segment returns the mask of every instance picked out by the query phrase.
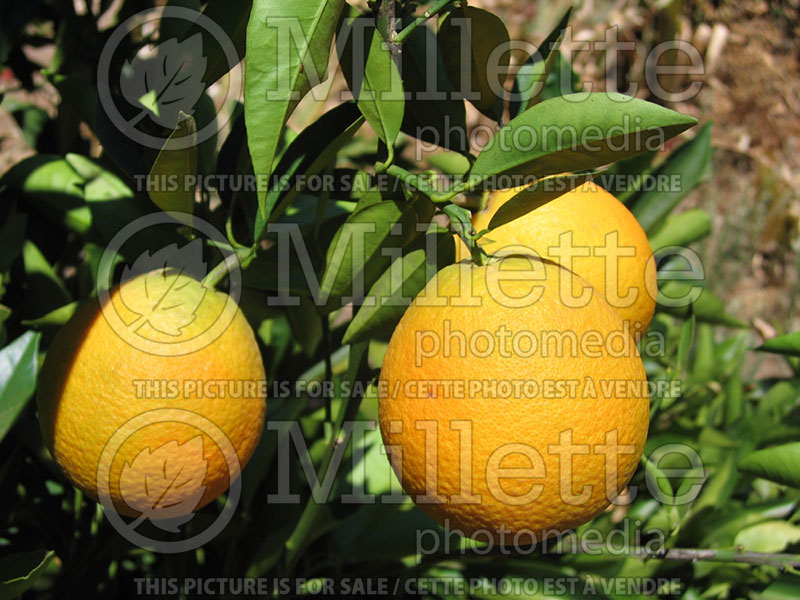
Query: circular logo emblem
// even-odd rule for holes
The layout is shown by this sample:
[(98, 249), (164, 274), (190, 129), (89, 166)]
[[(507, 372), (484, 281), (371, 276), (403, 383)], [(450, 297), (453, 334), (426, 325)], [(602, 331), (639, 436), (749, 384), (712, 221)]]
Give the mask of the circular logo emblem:
[[(197, 134), (170, 139), (170, 149), (178, 150), (199, 144), (215, 135), (225, 123), (219, 123), (216, 115), (199, 115), (195, 110), (206, 88), (213, 81), (206, 81), (206, 73), (211, 61), (222, 61), (231, 71), (240, 61), (234, 44), (220, 26), (204, 14), (184, 7), (168, 6), (162, 8), (142, 11), (129, 17), (112, 32), (100, 55), (97, 75), (98, 93), (102, 108), (113, 125), (126, 136), (141, 145), (160, 150), (167, 142), (169, 133), (162, 136), (148, 132), (148, 123), (154, 129), (153, 124), (171, 131), (177, 128), (184, 116), (194, 116), (197, 122)], [(133, 56), (118, 56), (120, 48), (129, 48), (130, 44), (122, 44), (131, 33), (140, 31), (142, 36), (158, 29), (160, 36), (169, 35), (170, 28), (164, 24), (176, 22), (181, 26), (175, 31), (184, 31), (177, 37), (159, 38), (158, 43), (147, 44)], [(239, 95), (240, 89), (232, 90), (229, 82), (226, 96)]]
[[(203, 240), (199, 235), (190, 241), (185, 239), (167, 245), (154, 252), (138, 248), (152, 248), (154, 243), (173, 233), (185, 217), (184, 213), (160, 212), (138, 218), (121, 229), (112, 239), (100, 258), (97, 279), (97, 293), (103, 316), (116, 334), (128, 344), (144, 352), (161, 356), (179, 356), (194, 352), (214, 342), (228, 327), (236, 314), (241, 293), (241, 274), (236, 256), (224, 236), (209, 223), (197, 217), (192, 217), (192, 228), (219, 248), (229, 279), (229, 294), (224, 296), (199, 281), (208, 273), (208, 265), (203, 254)], [(120, 287), (113, 287), (114, 271), (123, 256), (133, 254), (137, 257), (123, 267)]]
[[(99, 461), (96, 480), (98, 497), (112, 526), (126, 539), (139, 547), (162, 553), (179, 553), (193, 550), (212, 540), (230, 521), (241, 496), (241, 468), (235, 448), (224, 432), (206, 417), (190, 411), (176, 408), (162, 408), (145, 412), (130, 419), (111, 436), (104, 448)], [(208, 493), (222, 484), (230, 485), (225, 506), (211, 525), (199, 533), (184, 539), (155, 539), (139, 532), (139, 528), (148, 520), (153, 526), (152, 531), (163, 531), (167, 537), (182, 533), (182, 527), (194, 518), (196, 509)], [(120, 502), (128, 508), (124, 512), (139, 513), (131, 522), (125, 522), (118, 508)]]

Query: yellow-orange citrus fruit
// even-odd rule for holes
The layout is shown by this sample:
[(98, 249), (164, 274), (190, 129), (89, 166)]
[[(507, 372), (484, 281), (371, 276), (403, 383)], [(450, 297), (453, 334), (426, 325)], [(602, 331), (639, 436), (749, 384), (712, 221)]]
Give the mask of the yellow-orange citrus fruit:
[(504, 257), (478, 267), (464, 260), (437, 273), (410, 305), (392, 336), (382, 365), (379, 389), (379, 419), (385, 446), (404, 489), (424, 511), (451, 530), (485, 539), (486, 531), (496, 543), (529, 542), (581, 525), (605, 509), (629, 482), (643, 451), (649, 422), (649, 398), (646, 375), (635, 345), (618, 315), (598, 293), (584, 305), (575, 308), (561, 298), (559, 279), (578, 280), (577, 275), (551, 262), (527, 257)]
[[(604, 189), (591, 182), (587, 182), (539, 208), (494, 229), (478, 241), (489, 254), (520, 253), (520, 246), (534, 250), (541, 256), (563, 265), (585, 279), (596, 288), (630, 325), (631, 333), (636, 337), (648, 328), (654, 312), (657, 293), (656, 266), (647, 236), (635, 217), (618, 199)], [(513, 188), (492, 193), (484, 210), (474, 214), (473, 224), (477, 232), (486, 229), (497, 210), (519, 192), (522, 188)], [(460, 257), (466, 257), (466, 248), (458, 242)], [(575, 253), (570, 260), (569, 252)]]
[(226, 490), (253, 453), (261, 433), (265, 415), (264, 382), (265, 374), (259, 348), (249, 325), (230, 296), (206, 287), (192, 278), (170, 270), (158, 270), (129, 278), (104, 297), (84, 303), (61, 329), (49, 348), (40, 375), (37, 400), (41, 430), (50, 452), (72, 482), (92, 498), (109, 499), (119, 513), (156, 519), (183, 516), (201, 508)]

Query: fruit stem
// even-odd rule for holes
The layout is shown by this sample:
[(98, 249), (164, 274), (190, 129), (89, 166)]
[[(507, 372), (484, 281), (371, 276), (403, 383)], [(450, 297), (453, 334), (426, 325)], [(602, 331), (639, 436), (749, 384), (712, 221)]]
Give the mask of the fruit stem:
[(427, 20), (436, 15), (449, 5), (455, 3), (454, 0), (440, 0), (425, 11), (421, 16), (417, 17), (408, 25), (395, 35), (393, 41), (398, 44), (402, 44), (413, 32), (417, 27), (425, 23)]
[(236, 249), (225, 257), (225, 259), (216, 265), (202, 280), (203, 285), (210, 288), (216, 287), (228, 274), (234, 268), (246, 268), (255, 256), (258, 246), (254, 244), (251, 248)]

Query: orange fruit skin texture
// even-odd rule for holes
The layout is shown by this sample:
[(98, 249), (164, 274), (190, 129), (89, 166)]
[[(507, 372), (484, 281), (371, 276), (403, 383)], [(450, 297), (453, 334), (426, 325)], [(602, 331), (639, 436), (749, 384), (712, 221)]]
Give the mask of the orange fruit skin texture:
[[(538, 264), (547, 272), (540, 300), (525, 308), (506, 306), (501, 294), (491, 295), (492, 265), (478, 267), (465, 260), (440, 271), (408, 308), (391, 338), (380, 373), (379, 419), (384, 442), (403, 488), (427, 514), (450, 529), (467, 535), (510, 532), (520, 535), (514, 542), (535, 542), (588, 521), (608, 507), (610, 498), (623, 490), (633, 474), (643, 451), (649, 423), (649, 395), (643, 365), (630, 336), (624, 333), (621, 319), (601, 296), (594, 294), (586, 307), (570, 308), (559, 299), (557, 278), (578, 276), (545, 260)], [(482, 358), (451, 343), (449, 358), (444, 353), (444, 321), (468, 337), (477, 330), (493, 332), (503, 325), (515, 333), (524, 329), (539, 337), (544, 331), (572, 331), (580, 338), (589, 331), (599, 331), (619, 356), (604, 351), (594, 359), (586, 352), (556, 354), (554, 345), (545, 358), (540, 351), (525, 359), (520, 351), (502, 354), (499, 342), (491, 355)], [(558, 398), (558, 394), (500, 397), (490, 389), (456, 398), (437, 392), (425, 396), (404, 387), (408, 381), (476, 380), (533, 380), (544, 386), (545, 380), (579, 380), (577, 391)], [(572, 445), (590, 445), (591, 453), (573, 455), (571, 482), (560, 468), (559, 455), (549, 447), (559, 443), (561, 432), (572, 431)], [(617, 430), (617, 444), (627, 446), (611, 469), (606, 469), (606, 456), (594, 447), (606, 442), (606, 433)], [(505, 477), (497, 470), (538, 468), (530, 454), (512, 452), (507, 444), (522, 444), (541, 455), (544, 471), (518, 473), (516, 478)], [(455, 306), (467, 296), (459, 287), (461, 276), (470, 279), (482, 306)], [(453, 421), (468, 422), (471, 427), (471, 453), (460, 453), (460, 430), (450, 428)], [(528, 294), (532, 282), (505, 281), (500, 290), (510, 298)], [(633, 384), (630, 394), (603, 393), (601, 380), (627, 381)], [(574, 494), (580, 494), (586, 484), (592, 492), (575, 506), (563, 499), (560, 483), (570, 484)], [(440, 332), (442, 351), (435, 353), (434, 343), (419, 343), (420, 331)], [(530, 259), (513, 257), (501, 259), (502, 268), (530, 269)], [(420, 502), (435, 476), (440, 503)], [(471, 492), (480, 495), (480, 503), (463, 503), (453, 496)], [(447, 299), (447, 306), (425, 306), (422, 297)], [(472, 488), (462, 482), (462, 466), (468, 466)], [(425, 428), (435, 423), (436, 438), (429, 434), (427, 450)], [(585, 378), (593, 379), (598, 397), (592, 397)], [(527, 497), (534, 485), (541, 486), (538, 498)], [(491, 464), (489, 459), (499, 449), (500, 463)], [(629, 351), (621, 352), (623, 338), (631, 342)]]
[[(560, 263), (585, 279), (603, 294), (625, 320), (629, 321), (632, 335), (646, 331), (653, 317), (657, 292), (657, 275), (653, 253), (646, 234), (633, 214), (616, 197), (590, 181), (523, 216), (498, 227), (481, 238), (478, 243), (490, 254), (519, 253), (519, 249), (511, 246), (524, 246), (537, 252), (541, 257)], [(486, 229), (496, 211), (522, 189), (515, 188), (491, 193), (486, 208), (473, 216), (473, 224), (477, 232)], [(572, 232), (572, 246), (591, 248), (591, 256), (575, 256), (569, 265), (551, 249), (559, 245), (559, 236), (565, 232)], [(635, 254), (626, 256), (626, 248), (609, 257), (596, 254), (596, 250), (606, 246), (606, 235), (612, 232), (618, 232), (617, 246), (634, 248)], [(460, 258), (467, 258), (467, 252), (463, 243), (456, 242)], [(616, 264), (617, 274), (610, 273), (611, 281), (607, 281), (607, 264), (612, 270)], [(616, 285), (617, 301), (609, 292), (609, 285)], [(626, 298), (630, 290), (635, 290), (636, 297)]]
[[(222, 430), (235, 448), (236, 456), (228, 451), (227, 458), (238, 459), (242, 469), (254, 451), (262, 431), (266, 407), (258, 386), (218, 398), (201, 397), (184, 386), (187, 380), (217, 381), (227, 380), (264, 381), (265, 375), (260, 352), (251, 329), (241, 312), (224, 293), (208, 289), (194, 315), (192, 305), (178, 306), (173, 313), (176, 324), (189, 322), (180, 332), (188, 339), (202, 334), (232, 307), (235, 313), (225, 332), (202, 348), (181, 356), (163, 356), (147, 350), (157, 350), (158, 339), (133, 346), (110, 326), (96, 298), (83, 304), (57, 334), (48, 351), (40, 374), (37, 397), (40, 425), (46, 445), (70, 481), (90, 497), (98, 499), (97, 475), (103, 449), (118, 429), (130, 419), (154, 409), (175, 408), (199, 414)], [(153, 477), (162, 466), (169, 471), (168, 478), (177, 478), (170, 492), (170, 503), (187, 506), (176, 513), (174, 508), (164, 517), (174, 517), (197, 510), (224, 492), (231, 484), (225, 450), (218, 447), (209, 434), (184, 421), (159, 421), (155, 418), (126, 439), (112, 457), (108, 491), (117, 511), (132, 517), (153, 506), (153, 497), (146, 494), (146, 477)], [(143, 288), (137, 277), (111, 290), (109, 302), (124, 317), (129, 309), (120, 296), (121, 290), (135, 300)], [(177, 381), (178, 394), (138, 392), (136, 381)], [(120, 473), (126, 462), (135, 485), (121, 494)], [(202, 436), (202, 457), (187, 455), (187, 442)], [(143, 452), (154, 453), (155, 461), (134, 461)], [(201, 283), (181, 276), (196, 293)]]

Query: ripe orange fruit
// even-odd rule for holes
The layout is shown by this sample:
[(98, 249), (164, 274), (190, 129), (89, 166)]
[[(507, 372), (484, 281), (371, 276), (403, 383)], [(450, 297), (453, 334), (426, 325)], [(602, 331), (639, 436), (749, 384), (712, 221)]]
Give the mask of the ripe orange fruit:
[(253, 453), (261, 433), (265, 416), (264, 383), (265, 375), (260, 352), (250, 326), (231, 298), (189, 277), (170, 270), (158, 270), (131, 278), (111, 290), (107, 298), (94, 299), (81, 306), (54, 338), (41, 371), (37, 398), (41, 430), (48, 449), (70, 480), (93, 499), (107, 497), (121, 514), (157, 519), (183, 517), (208, 503), (226, 490)]
[[(522, 246), (566, 267), (582, 277), (604, 295), (608, 301), (630, 325), (631, 333), (636, 336), (646, 330), (653, 316), (657, 294), (656, 266), (647, 236), (635, 217), (620, 201), (604, 189), (591, 182), (587, 182), (539, 208), (494, 229), (478, 241), (489, 254), (519, 253)], [(477, 232), (486, 229), (497, 210), (519, 192), (521, 187), (492, 193), (484, 210), (474, 214), (473, 224)], [(463, 244), (457, 243), (461, 256), (466, 257), (466, 249)], [(570, 260), (568, 255), (570, 251), (576, 252)]]
[(619, 317), (601, 295), (594, 294), (586, 305), (574, 307), (560, 297), (560, 278), (577, 285), (579, 277), (556, 264), (528, 257), (493, 258), (483, 267), (465, 261), (442, 269), (413, 301), (392, 336), (383, 361), (379, 389), (379, 419), (385, 446), (404, 489), (424, 511), (448, 528), (470, 536), (485, 531), (494, 536), (515, 533), (514, 542), (530, 542), (578, 526), (603, 511), (626, 486), (642, 455), (649, 422), (649, 399), (646, 376), (636, 346)]

